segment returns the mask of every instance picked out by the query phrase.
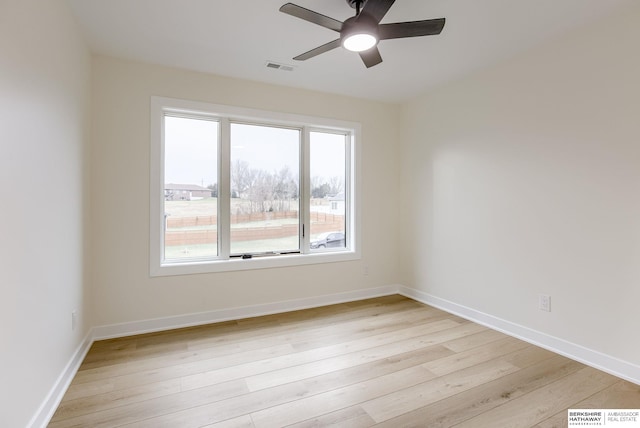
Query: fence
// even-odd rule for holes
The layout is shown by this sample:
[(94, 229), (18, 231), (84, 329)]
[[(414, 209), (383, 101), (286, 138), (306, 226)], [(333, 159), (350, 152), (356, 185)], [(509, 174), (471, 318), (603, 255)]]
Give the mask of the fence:
[[(298, 218), (298, 211), (283, 211), (277, 212), (261, 212), (248, 214), (232, 215), (230, 217), (231, 224), (276, 220), (289, 219), (293, 219)], [(217, 225), (217, 217), (215, 214), (210, 216), (180, 217), (167, 217), (167, 229), (213, 225)]]
[[(182, 246), (206, 244), (213, 244), (217, 242), (217, 231), (213, 229), (187, 229), (191, 227), (216, 225), (216, 216), (200, 216), (192, 217), (167, 218), (167, 230), (165, 234), (165, 246)], [(284, 238), (298, 235), (298, 224), (270, 225), (266, 224), (262, 226), (242, 227), (231, 227), (231, 241), (248, 241)], [(344, 216), (329, 213), (310, 212), (312, 228), (310, 233), (315, 234), (340, 230), (344, 230)], [(297, 210), (287, 212), (277, 212), (255, 213), (247, 215), (231, 215), (231, 225), (254, 222), (266, 222), (274, 220), (299, 218)]]

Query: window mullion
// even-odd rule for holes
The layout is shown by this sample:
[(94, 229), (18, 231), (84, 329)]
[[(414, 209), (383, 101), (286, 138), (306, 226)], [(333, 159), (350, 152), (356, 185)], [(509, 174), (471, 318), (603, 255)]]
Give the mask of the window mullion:
[(310, 202), (311, 198), (310, 159), (310, 129), (306, 125), (302, 130), (301, 136), (302, 140), (301, 154), (300, 177), (300, 212), (301, 228), (300, 232), (301, 242), (301, 252), (305, 254), (310, 252)]
[(230, 201), (231, 197), (230, 182), (230, 122), (228, 118), (220, 118), (220, 143), (219, 147), (218, 182), (219, 182), (217, 207), (218, 213), (218, 232), (217, 230), (219, 258), (223, 259), (228, 259), (230, 254)]
[(345, 136), (346, 141), (345, 148), (345, 181), (344, 185), (345, 203), (348, 208), (345, 213), (345, 223), (346, 247), (350, 249), (354, 248), (355, 243), (354, 236), (354, 231), (352, 227), (354, 224), (354, 217), (355, 207), (353, 199), (353, 186), (355, 182), (355, 178), (353, 175), (354, 169), (352, 168), (353, 162), (352, 158), (354, 143), (354, 137), (352, 133), (350, 133)]

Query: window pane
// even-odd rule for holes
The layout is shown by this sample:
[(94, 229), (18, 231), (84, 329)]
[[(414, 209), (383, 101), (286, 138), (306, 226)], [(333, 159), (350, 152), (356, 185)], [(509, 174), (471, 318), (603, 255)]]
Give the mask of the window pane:
[(230, 254), (254, 254), (274, 252), (299, 251), (299, 178), (300, 130), (285, 128), (231, 123), (230, 173), (231, 177)]
[(346, 248), (346, 233), (345, 226), (346, 204), (345, 190), (346, 178), (346, 160), (347, 136), (343, 134), (338, 134), (318, 132), (310, 132), (310, 166), (311, 188), (310, 215), (310, 237), (312, 250), (320, 250), (332, 248)]
[(218, 122), (202, 119), (165, 116), (164, 163), (164, 214), (165, 218), (164, 255), (165, 260), (179, 260), (216, 257), (218, 253), (217, 234), (217, 186)]

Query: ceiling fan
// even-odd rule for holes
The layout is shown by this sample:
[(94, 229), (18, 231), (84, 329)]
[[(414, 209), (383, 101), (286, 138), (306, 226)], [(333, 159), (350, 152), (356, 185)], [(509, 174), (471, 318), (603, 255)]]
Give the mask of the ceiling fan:
[(445, 18), (396, 23), (380, 24), (382, 19), (396, 0), (346, 0), (349, 5), (356, 10), (356, 14), (343, 22), (291, 3), (284, 4), (279, 10), (282, 12), (340, 33), (339, 38), (295, 57), (292, 59), (303, 61), (341, 46), (350, 51), (358, 52), (366, 67), (369, 68), (383, 62), (377, 46), (378, 42), (382, 40), (440, 34), (445, 24)]

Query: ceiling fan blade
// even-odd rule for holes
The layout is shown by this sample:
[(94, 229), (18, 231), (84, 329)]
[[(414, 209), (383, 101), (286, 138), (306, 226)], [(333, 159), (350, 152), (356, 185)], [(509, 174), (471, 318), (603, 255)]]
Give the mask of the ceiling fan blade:
[(303, 61), (309, 59), (338, 47), (342, 44), (339, 38), (330, 42), (313, 49), (304, 53), (293, 58), (295, 60)]
[(379, 34), (380, 40), (401, 38), (434, 35), (440, 34), (445, 24), (445, 18), (440, 18), (438, 19), (397, 23), (383, 24), (379, 25)]
[(367, 0), (361, 13), (365, 13), (371, 16), (379, 23), (386, 14), (393, 4), (394, 4), (395, 0)]
[(359, 54), (366, 67), (369, 68), (374, 66), (382, 62), (381, 56), (377, 46), (375, 46), (367, 51), (359, 52)]
[(313, 11), (291, 3), (285, 3), (279, 10), (282, 12), (318, 25), (335, 31), (340, 32), (342, 28), (342, 22)]

